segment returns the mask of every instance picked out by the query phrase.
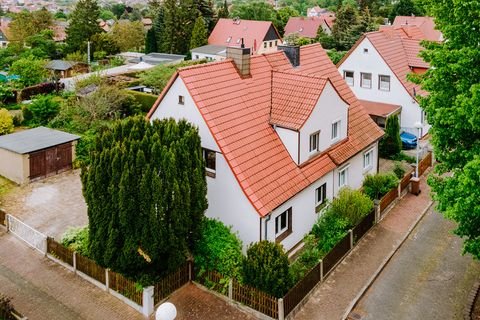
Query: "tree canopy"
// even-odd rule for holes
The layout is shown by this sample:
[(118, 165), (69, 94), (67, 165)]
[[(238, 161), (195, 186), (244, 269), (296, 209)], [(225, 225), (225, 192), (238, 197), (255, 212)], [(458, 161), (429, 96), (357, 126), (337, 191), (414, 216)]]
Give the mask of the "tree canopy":
[(97, 21), (99, 19), (100, 11), (96, 0), (79, 0), (70, 16), (70, 22), (66, 31), (67, 35), (66, 43), (67, 43), (69, 51), (72, 52), (85, 49), (87, 41), (89, 41), (92, 36), (103, 31), (102, 30)]
[[(480, 103), (480, 69), (473, 67), (480, 64), (480, 39), (478, 14), (480, 10), (480, 1), (465, 1), (445, 0), (441, 1), (425, 0), (429, 12), (435, 17), (436, 26), (443, 34), (446, 40), (442, 43), (425, 43), (426, 50), (421, 53), (422, 58), (432, 66), (421, 78), (422, 87), (430, 93), (419, 101), (427, 116), (428, 123), (432, 126), (430, 130), (435, 154), (440, 163), (436, 166), (437, 177), (430, 179), (434, 194), (434, 198), (438, 203), (438, 209), (448, 217), (458, 222), (457, 234), (465, 239), (464, 245), (465, 251), (480, 259), (480, 206), (478, 190), (480, 171)], [(448, 171), (453, 174), (442, 175)]]
[(112, 37), (118, 48), (123, 52), (131, 50), (137, 50), (141, 48), (144, 44), (145, 39), (144, 32), (144, 28), (142, 23), (138, 21), (132, 22), (128, 20), (120, 20), (113, 26), (112, 33)]
[(176, 122), (172, 119), (149, 123), (143, 118), (137, 117), (118, 122), (101, 134), (92, 147), (90, 166), (82, 168), (83, 193), (88, 206), (89, 228), (89, 255), (100, 264), (134, 278), (144, 283), (151, 283), (156, 276), (175, 270), (192, 250), (201, 233), (200, 226), (207, 205), (205, 171), (198, 129), (185, 121)]
[(195, 24), (192, 33), (191, 41), (190, 42), (190, 49), (191, 49), (203, 46), (207, 44), (208, 44), (208, 34), (206, 25), (203, 17), (200, 16), (196, 19)]

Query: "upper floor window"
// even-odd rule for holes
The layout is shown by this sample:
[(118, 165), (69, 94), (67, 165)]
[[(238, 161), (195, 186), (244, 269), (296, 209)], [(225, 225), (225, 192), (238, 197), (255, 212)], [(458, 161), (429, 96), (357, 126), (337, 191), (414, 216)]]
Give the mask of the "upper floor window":
[(363, 166), (364, 170), (368, 170), (372, 168), (373, 166), (373, 149), (371, 149), (367, 151), (364, 153), (363, 163)]
[(309, 151), (311, 152), (315, 152), (319, 150), (319, 136), (320, 132), (319, 131), (310, 135), (310, 142)]
[(279, 45), (278, 44), (278, 40), (275, 40), (275, 46)]
[(379, 90), (386, 91), (390, 91), (390, 76), (384, 75), (379, 75)]
[(269, 43), (269, 47), (272, 47), (272, 43), (273, 44), (271, 40)]
[(362, 88), (366, 88), (371, 89), (372, 87), (372, 74), (370, 73), (361, 73), (361, 86)]
[(354, 72), (352, 71), (344, 71), (344, 78), (347, 84), (351, 86), (354, 86)]
[(344, 168), (340, 170), (339, 169), (338, 176), (338, 187), (340, 188), (345, 186), (348, 185), (348, 166)]
[(325, 183), (319, 187), (315, 190), (315, 200), (316, 206), (318, 206), (324, 204), (326, 201), (326, 183)]
[(216, 167), (216, 152), (208, 149), (203, 148), (203, 157), (205, 161), (207, 175), (213, 177), (215, 177)]
[(264, 42), (264, 48), (267, 48), (267, 42)]
[(183, 95), (179, 95), (178, 98), (178, 104), (183, 105), (184, 105), (185, 101), (185, 99)]
[(276, 242), (281, 241), (287, 237), (292, 231), (292, 208), (290, 207), (275, 218), (275, 230)]
[(333, 123), (332, 122), (331, 139), (334, 140), (335, 140), (339, 138), (341, 126), (341, 120), (339, 120)]

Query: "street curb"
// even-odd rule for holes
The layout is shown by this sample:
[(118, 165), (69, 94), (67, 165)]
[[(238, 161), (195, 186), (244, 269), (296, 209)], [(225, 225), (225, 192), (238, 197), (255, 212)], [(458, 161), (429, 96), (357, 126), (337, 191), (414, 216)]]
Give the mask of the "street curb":
[(426, 208), (422, 212), (415, 222), (408, 230), (406, 234), (402, 239), (398, 245), (383, 262), (366, 284), (352, 301), (346, 310), (341, 320), (347, 320), (350, 313), (354, 309), (358, 302), (363, 296), (368, 289), (370, 288), (373, 283), (396, 253), (402, 246), (407, 239), (415, 228), (423, 218), (426, 214), (428, 210), (432, 207), (434, 201), (430, 201)]

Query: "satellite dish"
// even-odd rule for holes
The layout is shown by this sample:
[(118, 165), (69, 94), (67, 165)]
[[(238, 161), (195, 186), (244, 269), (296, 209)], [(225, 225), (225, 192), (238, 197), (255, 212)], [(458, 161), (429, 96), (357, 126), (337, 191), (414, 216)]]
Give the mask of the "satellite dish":
[(156, 311), (155, 316), (155, 320), (173, 320), (177, 317), (177, 312), (176, 308), (173, 304), (169, 302), (164, 302), (166, 303), (161, 304)]

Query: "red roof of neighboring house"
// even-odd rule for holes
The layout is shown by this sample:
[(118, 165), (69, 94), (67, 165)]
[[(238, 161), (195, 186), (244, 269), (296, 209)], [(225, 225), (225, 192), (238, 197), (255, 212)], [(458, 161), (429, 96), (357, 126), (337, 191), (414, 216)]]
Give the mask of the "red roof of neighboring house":
[[(251, 77), (241, 77), (231, 59), (218, 62), (183, 68), (174, 75), (148, 114), (150, 118), (177, 77), (182, 79), (244, 193), (260, 215), (265, 216), (280, 205), (336, 167), (379, 139), (384, 134), (371, 119), (319, 44), (300, 47), (301, 65), (293, 68), (283, 52), (275, 52), (251, 57)], [(272, 110), (272, 98), (276, 97), (274, 104), (287, 100), (289, 108), (302, 111), (298, 117), (303, 120), (306, 112), (313, 110), (313, 101), (322, 91), (316, 85), (323, 86), (327, 80), (333, 85), (342, 99), (349, 105), (348, 114), (348, 137), (328, 150), (299, 166), (293, 160), (270, 122), (270, 114)], [(296, 90), (303, 90), (303, 94), (299, 94)], [(280, 85), (286, 85), (282, 91)]]
[(383, 117), (386, 117), (396, 112), (401, 109), (401, 106), (397, 105), (390, 104), (363, 100), (359, 100), (361, 104), (365, 107), (366, 111), (371, 115)]
[[(245, 47), (252, 48), (254, 52), (260, 48), (264, 40), (282, 39), (278, 33), (278, 32), (270, 21), (259, 21), (235, 19), (222, 19), (224, 18), (218, 20), (218, 21), (208, 39), (208, 44), (227, 46), (240, 46), (242, 37), (244, 40)], [(266, 39), (267, 35), (271, 36), (273, 39)]]
[(422, 37), (418, 39), (436, 41), (441, 41), (443, 37), (440, 31), (435, 29), (435, 23), (433, 17), (427, 17), (405, 16), (397, 16), (394, 21), (393, 24), (394, 27), (404, 27), (408, 28), (413, 26), (418, 28), (420, 33), (421, 31)]
[(309, 38), (316, 38), (317, 34), (318, 28), (320, 28), (322, 23), (325, 22), (327, 26), (331, 29), (336, 16), (332, 15), (326, 14), (319, 17), (290, 17), (286, 25), (284, 35), (287, 35), (293, 33), (297, 33), (301, 36)]

